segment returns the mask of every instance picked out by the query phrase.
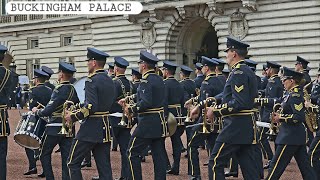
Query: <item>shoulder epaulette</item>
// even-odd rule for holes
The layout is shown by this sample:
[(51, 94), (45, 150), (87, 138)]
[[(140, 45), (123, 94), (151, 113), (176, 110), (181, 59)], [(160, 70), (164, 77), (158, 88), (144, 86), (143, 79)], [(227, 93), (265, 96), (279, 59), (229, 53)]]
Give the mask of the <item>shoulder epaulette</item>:
[(300, 97), (300, 94), (298, 93), (292, 93), (291, 96), (294, 97)]
[(240, 63), (236, 65), (235, 69), (239, 69), (240, 68), (242, 64), (240, 64)]
[(147, 79), (147, 78), (149, 75), (149, 73), (145, 74), (142, 78), (143, 79)]
[[(242, 71), (238, 69), (237, 68), (234, 72), (234, 74), (243, 74), (243, 71)], [(238, 66), (238, 65), (237, 64), (237, 66)]]
[(299, 88), (294, 88), (293, 92), (299, 92)]

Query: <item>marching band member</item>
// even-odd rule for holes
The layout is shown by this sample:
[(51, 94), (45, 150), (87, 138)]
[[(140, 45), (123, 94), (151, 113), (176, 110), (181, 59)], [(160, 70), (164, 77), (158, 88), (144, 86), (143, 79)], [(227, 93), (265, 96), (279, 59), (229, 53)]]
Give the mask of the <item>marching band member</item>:
[(8, 141), (7, 137), (8, 137), (10, 133), (10, 129), (8, 119), (7, 105), (9, 101), (10, 94), (13, 90), (14, 89), (16, 84), (12, 82), (14, 81), (12, 72), (10, 70), (3, 66), (3, 61), (6, 55), (7, 49), (8, 48), (0, 44), (0, 98), (0, 124), (1, 128), (0, 129), (0, 160), (1, 158), (0, 165), (0, 179), (2, 180), (6, 180), (7, 166), (7, 157)]
[[(180, 83), (182, 86), (184, 90), (184, 100), (186, 101), (190, 99), (191, 97), (195, 97), (196, 95), (196, 91), (195, 93), (196, 86), (194, 80), (190, 79), (190, 75), (193, 71), (190, 67), (183, 65), (180, 66), (181, 70), (179, 74), (181, 80)], [(186, 130), (187, 144), (188, 144), (191, 138), (192, 134), (192, 129), (190, 128), (186, 128)], [(189, 116), (188, 111), (186, 108), (182, 107), (182, 115), (185, 116)], [(193, 122), (189, 122), (185, 121), (185, 126), (191, 125), (194, 124), (194, 120)], [(188, 154), (187, 154), (186, 153), (185, 157), (188, 158)], [(190, 117), (189, 120), (191, 120)], [(188, 150), (187, 152), (188, 153)]]
[(290, 162), (293, 156), (294, 157), (302, 174), (303, 179), (311, 180), (316, 179), (315, 173), (311, 167), (306, 148), (306, 143), (307, 139), (306, 134), (306, 128), (304, 124), (305, 120), (305, 115), (304, 98), (303, 92), (299, 84), (303, 78), (303, 73), (297, 72), (283, 66), (283, 73), (282, 82), (287, 92), (283, 98), (283, 101), (281, 105), (280, 112), (274, 113), (273, 118), (273, 123), (280, 123), (279, 132), (275, 141), (276, 147), (275, 154), (270, 164), (268, 175), (266, 179), (270, 180), (275, 179), (279, 179), (287, 166)]
[(149, 145), (151, 146), (154, 168), (154, 180), (161, 180), (166, 179), (166, 172), (165, 149), (164, 138), (169, 134), (166, 120), (164, 116), (165, 95), (163, 91), (165, 87), (162, 78), (154, 72), (155, 65), (158, 61), (157, 57), (146, 51), (141, 51), (140, 53), (139, 70), (142, 75), (141, 83), (138, 89), (136, 105), (130, 107), (125, 105), (125, 100), (123, 99), (118, 102), (125, 108), (125, 114), (138, 114), (137, 117), (138, 121), (136, 129), (134, 131), (130, 140), (127, 152), (129, 161), (130, 173), (129, 179), (140, 180), (142, 179), (141, 163), (141, 159), (139, 156), (147, 147)]
[[(259, 102), (259, 106), (263, 107), (263, 113), (262, 119), (261, 117), (262, 122), (266, 122), (270, 123), (271, 119), (270, 114), (272, 113), (274, 104), (278, 100), (282, 97), (284, 88), (280, 78), (278, 75), (281, 65), (275, 62), (267, 61), (267, 64), (266, 75), (268, 78), (268, 82), (265, 89), (263, 93), (265, 97), (266, 98), (261, 98)], [(267, 136), (268, 129), (264, 127), (261, 128), (259, 139), (262, 150), (262, 151), (265, 155), (265, 156), (268, 161), (266, 165), (265, 164), (264, 169), (268, 169), (271, 161), (273, 157), (273, 153), (270, 146), (268, 139), (268, 134)]]
[(79, 109), (73, 112), (67, 111), (65, 117), (68, 122), (74, 122), (82, 119), (83, 121), (78, 132), (73, 140), (68, 160), (68, 164), (71, 180), (83, 180), (81, 172), (81, 163), (85, 156), (92, 151), (97, 167), (100, 179), (107, 180), (112, 180), (112, 173), (110, 159), (111, 135), (109, 118), (108, 120), (108, 115), (115, 97), (114, 86), (112, 80), (104, 70), (106, 59), (109, 55), (101, 51), (94, 48), (87, 48), (88, 51), (87, 56), (88, 60), (87, 61), (89, 77), (85, 83), (85, 99), (84, 104), (81, 104)]
[(54, 175), (52, 170), (51, 157), (52, 152), (55, 147), (58, 143), (61, 150), (62, 166), (62, 179), (65, 180), (71, 179), (70, 178), (67, 166), (67, 160), (71, 145), (72, 141), (72, 137), (67, 137), (66, 135), (58, 133), (61, 131), (63, 116), (62, 118), (63, 107), (64, 103), (68, 100), (78, 104), (79, 100), (76, 91), (69, 81), (72, 77), (76, 70), (72, 65), (64, 62), (59, 62), (59, 69), (58, 80), (60, 83), (53, 91), (51, 98), (49, 102), (43, 109), (39, 109), (36, 107), (32, 108), (32, 110), (36, 116), (42, 117), (46, 117), (50, 116), (48, 124), (46, 126), (45, 133), (41, 147), (40, 156), (40, 160), (42, 164), (44, 174), (47, 180), (54, 179)]
[(254, 99), (258, 93), (257, 90), (257, 81), (254, 73), (248, 66), (244, 64), (244, 58), (247, 54), (247, 49), (249, 45), (240, 41), (227, 37), (227, 48), (225, 52), (227, 52), (226, 60), (228, 64), (232, 69), (224, 88), (222, 101), (220, 105), (208, 109), (208, 118), (212, 119), (214, 117), (223, 117), (224, 121), (224, 125), (222, 130), (218, 136), (210, 157), (208, 169), (209, 171), (209, 179), (225, 179), (224, 168), (232, 154), (234, 154), (238, 160), (243, 174), (244, 179), (251, 179), (255, 180), (260, 179), (260, 172), (256, 162), (255, 155), (256, 145), (257, 141), (256, 136), (256, 129), (254, 111)]
[[(109, 116), (109, 120), (111, 124), (113, 135), (113, 137), (119, 144), (121, 156), (121, 176), (119, 180), (127, 179), (129, 176), (129, 165), (128, 158), (126, 153), (129, 142), (131, 136), (130, 132), (132, 127), (132, 122), (130, 118), (130, 120), (123, 114), (123, 118), (119, 117)], [(132, 85), (125, 75), (126, 68), (129, 66), (129, 62), (121, 57), (114, 57), (114, 67), (115, 77), (113, 80), (115, 87), (115, 97), (111, 112), (112, 113), (120, 112), (123, 113), (123, 108), (118, 104), (118, 100), (125, 98), (132, 95), (133, 88)], [(120, 124), (123, 123), (125, 124)]]
[[(183, 88), (179, 82), (174, 77), (176, 69), (179, 66), (174, 63), (169, 61), (164, 61), (163, 63), (163, 67), (162, 69), (165, 87), (166, 104), (165, 107), (168, 106), (168, 112), (172, 113), (176, 118), (178, 126), (175, 132), (172, 136), (170, 136), (172, 146), (173, 154), (173, 161), (172, 165), (168, 171), (167, 169), (167, 174), (179, 175), (180, 165), (181, 150), (183, 146), (180, 145), (182, 145), (181, 136), (183, 133), (185, 128), (184, 125), (182, 117), (182, 107), (184, 103), (184, 92)], [(168, 162), (168, 166), (170, 166), (170, 162)]]
[[(202, 56), (202, 73), (206, 76), (200, 87), (200, 95), (198, 98), (199, 104), (191, 112), (191, 114), (199, 114), (200, 110), (204, 108), (204, 104), (207, 97), (214, 97), (219, 94), (223, 91), (224, 83), (220, 81), (220, 79), (216, 76), (215, 69), (218, 64), (215, 60)], [(188, 152), (189, 156), (188, 163), (188, 173), (191, 177), (189, 178), (193, 180), (201, 179), (200, 173), (199, 156), (198, 148), (204, 140), (207, 140), (207, 148), (210, 155), (216, 140), (218, 128), (211, 132), (211, 130), (209, 127), (208, 133), (203, 133), (205, 132), (200, 133), (199, 126), (193, 128), (192, 137), (188, 145)], [(207, 119), (202, 119), (206, 116), (201, 116), (198, 121), (198, 123), (201, 123)]]
[[(43, 108), (43, 106), (47, 105), (50, 100), (52, 92), (51, 88), (47, 86), (44, 85), (45, 81), (49, 76), (48, 74), (41, 70), (37, 69), (34, 70), (34, 75), (33, 82), (35, 86), (29, 89), (29, 110), (31, 111), (34, 107), (38, 107), (39, 106)], [(39, 154), (38, 150), (33, 150), (26, 148), (25, 149), (29, 164), (29, 170), (23, 174), (26, 175), (37, 174), (36, 161), (35, 155)], [(41, 138), (45, 129), (45, 124), (47, 123), (41, 119), (37, 118), (39, 122), (40, 126), (39, 132), (40, 138)]]

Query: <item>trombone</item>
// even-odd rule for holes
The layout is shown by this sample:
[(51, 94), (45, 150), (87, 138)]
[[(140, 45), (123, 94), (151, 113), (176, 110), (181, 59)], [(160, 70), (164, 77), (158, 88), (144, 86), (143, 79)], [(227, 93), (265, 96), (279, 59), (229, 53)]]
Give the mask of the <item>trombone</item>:
[(74, 110), (74, 102), (70, 101), (66, 101), (63, 105), (62, 120), (62, 126), (60, 132), (57, 134), (64, 135), (67, 137), (73, 137), (73, 123), (71, 122), (67, 122), (65, 118), (66, 110), (70, 111)]

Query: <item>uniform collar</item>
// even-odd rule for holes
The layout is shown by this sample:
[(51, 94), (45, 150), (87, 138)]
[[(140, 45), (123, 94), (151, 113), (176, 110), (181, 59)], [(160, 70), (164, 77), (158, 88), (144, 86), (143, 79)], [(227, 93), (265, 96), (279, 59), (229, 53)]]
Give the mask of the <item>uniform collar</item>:
[(45, 80), (45, 83), (50, 83), (50, 81), (49, 80)]
[(190, 80), (190, 77), (186, 77), (182, 80)]
[(197, 74), (197, 78), (199, 76), (203, 76), (202, 72), (201, 74)]
[(0, 62), (0, 66), (3, 66), (2, 62), (1, 64)]
[(105, 72), (105, 70), (103, 69), (98, 69), (94, 71), (93, 74), (96, 73)]
[(70, 84), (70, 81), (63, 81), (61, 82), (59, 83), (61, 84)]
[(215, 76), (216, 74), (212, 72), (207, 75), (205, 76), (207, 77), (211, 76)]
[(275, 79), (273, 78), (278, 77), (278, 74), (273, 74), (275, 75), (270, 76), (270, 79)]
[(116, 75), (116, 77), (125, 77), (125, 75), (123, 74), (120, 74)]
[(165, 79), (165, 80), (170, 79), (175, 79), (174, 76), (170, 76)]
[(135, 83), (139, 83), (141, 81), (139, 80), (134, 80), (133, 82)]
[(241, 60), (239, 61), (232, 66), (231, 69), (235, 69), (238, 65), (239, 64), (243, 64), (244, 62), (244, 60)]
[(290, 92), (294, 92), (295, 87), (296, 88), (299, 88), (299, 85), (296, 85), (292, 87), (289, 91)]
[(45, 83), (41, 83), (37, 84), (37, 86), (45, 85), (43, 84)]
[(145, 74), (144, 72), (142, 76), (145, 76), (147, 74), (155, 73), (155, 70), (149, 70), (145, 72)]
[(222, 73), (217, 73), (216, 76), (224, 75)]

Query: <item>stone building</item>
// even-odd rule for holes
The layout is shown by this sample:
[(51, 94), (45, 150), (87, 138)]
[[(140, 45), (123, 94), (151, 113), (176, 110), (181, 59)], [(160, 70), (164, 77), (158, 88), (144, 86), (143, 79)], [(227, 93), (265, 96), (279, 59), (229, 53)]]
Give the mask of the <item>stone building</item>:
[(87, 76), (86, 59), (86, 47), (95, 47), (109, 53), (112, 57), (107, 60), (112, 61), (114, 56), (122, 56), (131, 62), (130, 67), (136, 67), (140, 49), (147, 49), (158, 56), (162, 60), (168, 59), (175, 61), (179, 64), (193, 65), (201, 55), (224, 58), (225, 54), (223, 50), (226, 42), (226, 37), (230, 35), (243, 40), (251, 45), (249, 52), (250, 58), (260, 63), (257, 68), (262, 69), (262, 64), (268, 60), (275, 61), (292, 68), (297, 55), (304, 57), (311, 62), (311, 75), (316, 75), (320, 54), (320, 0), (169, 0), (141, 0), (143, 7), (142, 13), (138, 15), (81, 16), (39, 15), (5, 15), (4, 5), (7, 0), (2, 0), (0, 23), (0, 43), (8, 46), (14, 57), (18, 73), (32, 76), (33, 69), (43, 65), (51, 66), (56, 72), (59, 61), (67, 61), (73, 63), (78, 70), (76, 77)]

